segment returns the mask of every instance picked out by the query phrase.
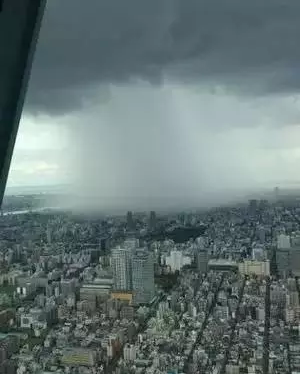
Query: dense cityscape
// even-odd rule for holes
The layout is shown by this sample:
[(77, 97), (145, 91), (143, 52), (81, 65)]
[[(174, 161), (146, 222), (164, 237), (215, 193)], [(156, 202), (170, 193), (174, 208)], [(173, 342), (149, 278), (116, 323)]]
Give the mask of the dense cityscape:
[(300, 374), (300, 0), (169, 0), (0, 0), (0, 374)]
[(168, 214), (128, 212), (121, 216), (80, 215), (71, 212), (51, 211), (2, 214), (0, 236), (0, 373), (29, 374), (103, 374), (243, 374), (291, 374), (300, 372), (299, 356), (300, 352), (299, 333), (300, 306), (299, 301), (299, 258), (300, 252), (299, 197), (282, 198), (278, 195), (269, 200), (251, 200), (244, 204), (199, 211)]

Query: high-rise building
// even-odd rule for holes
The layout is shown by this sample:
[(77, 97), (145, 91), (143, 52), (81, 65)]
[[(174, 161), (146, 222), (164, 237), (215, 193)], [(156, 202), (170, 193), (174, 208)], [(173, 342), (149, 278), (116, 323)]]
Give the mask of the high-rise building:
[(256, 213), (257, 207), (257, 201), (256, 199), (252, 199), (250, 200), (249, 201), (249, 210), (252, 215), (254, 215)]
[(109, 249), (110, 243), (109, 237), (104, 237), (106, 236), (100, 238), (99, 246), (99, 249), (104, 252), (105, 252)]
[(265, 227), (261, 226), (260, 225), (257, 229), (257, 236), (261, 244), (264, 244), (266, 239), (266, 234)]
[(154, 229), (156, 226), (157, 222), (156, 218), (156, 214), (155, 211), (151, 211), (150, 213), (149, 224), (150, 229)]
[(227, 319), (229, 316), (229, 310), (228, 305), (226, 305), (224, 306), (220, 305), (216, 307), (216, 314), (219, 318), (223, 319)]
[(261, 199), (259, 202), (259, 207), (260, 209), (264, 209), (268, 207), (269, 203), (268, 200), (264, 199)]
[(263, 246), (256, 246), (252, 248), (252, 260), (257, 261), (263, 261), (267, 259), (267, 253)]
[(146, 304), (150, 302), (153, 298), (155, 293), (154, 278), (154, 262), (153, 255), (145, 250), (138, 250), (134, 255), (132, 259), (132, 274), (133, 296), (133, 300), (135, 304)]
[(277, 248), (281, 250), (282, 249), (289, 249), (291, 247), (290, 240), (290, 236), (282, 233), (283, 234), (278, 235), (277, 240)]
[(50, 245), (52, 241), (52, 230), (51, 226), (47, 225), (47, 229), (46, 233), (47, 239), (47, 243)]
[(132, 290), (132, 277), (131, 260), (132, 254), (131, 250), (122, 248), (116, 248), (112, 250), (112, 265), (114, 285), (114, 290)]
[(297, 291), (291, 291), (293, 292), (289, 292), (286, 296), (286, 303), (287, 307), (295, 307), (299, 306), (299, 296)]
[(203, 237), (201, 236), (196, 239), (196, 243), (199, 249), (200, 248), (202, 251), (205, 248), (206, 244), (206, 239)]
[(277, 265), (278, 275), (284, 278), (288, 277), (291, 273), (294, 275), (299, 275), (300, 271), (300, 248), (298, 247), (294, 247), (290, 248), (280, 248), (276, 250), (276, 261)]
[(293, 233), (293, 236), (292, 234), (290, 238), (291, 240), (291, 246), (294, 247), (300, 247), (300, 234), (298, 233)]
[(127, 214), (127, 219), (126, 217), (127, 223), (127, 227), (130, 231), (131, 230), (134, 228), (134, 224), (133, 215), (131, 211), (128, 211)]
[(126, 362), (130, 361), (134, 361), (136, 358), (137, 354), (137, 350), (135, 346), (131, 344), (126, 344), (124, 347), (123, 351), (123, 355), (124, 359)]
[(276, 257), (277, 271), (278, 275), (284, 278), (286, 278), (289, 274), (288, 275), (290, 268), (290, 262), (289, 249), (277, 249), (276, 252)]
[(76, 288), (75, 281), (74, 279), (64, 279), (60, 281), (61, 287), (61, 291), (62, 295), (67, 296), (74, 293)]
[(197, 267), (198, 271), (203, 273), (207, 272), (208, 262), (208, 252), (206, 249), (202, 249), (197, 252), (196, 261), (197, 259)]
[(184, 254), (180, 251), (176, 250), (172, 250), (170, 253), (170, 255), (166, 257), (166, 265), (171, 267), (170, 268), (171, 272), (180, 271), (184, 265), (191, 265), (191, 257), (183, 255)]

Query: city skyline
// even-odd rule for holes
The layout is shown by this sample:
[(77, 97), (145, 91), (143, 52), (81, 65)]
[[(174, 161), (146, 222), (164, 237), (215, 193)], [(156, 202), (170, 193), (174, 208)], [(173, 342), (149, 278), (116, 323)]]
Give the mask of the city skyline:
[(300, 371), (300, 342), (299, 338), (300, 308), (300, 214), (299, 198), (281, 199), (281, 190), (275, 190), (275, 197), (270, 200), (251, 199), (244, 205), (221, 207), (196, 212), (160, 215), (150, 212), (137, 214), (130, 212), (119, 215), (97, 216), (50, 210), (40, 213), (1, 215), (0, 250), (0, 332), (0, 369), (14, 374), (25, 371), (31, 374), (41, 371), (61, 373), (136, 374), (177, 372), (183, 374), (210, 373), (237, 374), (244, 370), (251, 374), (280, 374)]

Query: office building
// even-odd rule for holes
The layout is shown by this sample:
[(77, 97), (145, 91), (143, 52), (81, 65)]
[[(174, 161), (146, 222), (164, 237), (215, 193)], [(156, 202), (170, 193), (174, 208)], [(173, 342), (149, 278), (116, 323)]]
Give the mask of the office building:
[(191, 257), (183, 255), (183, 254), (181, 251), (173, 250), (170, 252), (170, 256), (167, 256), (166, 259), (166, 265), (171, 267), (170, 268), (171, 272), (180, 271), (184, 265), (190, 265), (191, 263)]
[(93, 281), (82, 284), (80, 288), (80, 301), (86, 300), (90, 302), (92, 306), (93, 305), (96, 306), (96, 304), (102, 300), (106, 299), (109, 295), (113, 286), (113, 281), (112, 277), (107, 277), (99, 278), (95, 278)]
[(286, 303), (287, 307), (295, 307), (299, 306), (299, 295), (297, 291), (291, 291), (293, 292), (289, 292), (286, 296)]
[(123, 350), (123, 355), (124, 359), (126, 362), (133, 361), (136, 359), (137, 354), (137, 350), (135, 346), (131, 344), (126, 344)]
[(260, 246), (257, 246), (252, 248), (252, 260), (257, 261), (263, 261), (267, 259), (267, 252), (264, 248)]
[(205, 248), (206, 244), (206, 239), (203, 237), (201, 236), (196, 239), (196, 243), (199, 249), (200, 248), (202, 251)]
[(100, 238), (100, 249), (103, 253), (107, 253), (105, 252), (109, 249), (110, 243), (110, 238), (108, 237), (104, 237)]
[(293, 233), (293, 235), (291, 235), (291, 246), (294, 247), (300, 247), (300, 235), (297, 233)]
[(46, 235), (47, 239), (47, 243), (50, 245), (52, 242), (52, 227), (48, 225), (47, 226)]
[(157, 222), (156, 218), (156, 214), (155, 211), (151, 211), (150, 213), (149, 224), (150, 229), (154, 229), (156, 226)]
[(256, 231), (257, 237), (262, 245), (263, 244), (265, 243), (266, 236), (266, 232), (265, 227), (261, 226), (259, 226)]
[(90, 283), (86, 283), (81, 286), (80, 291), (80, 301), (84, 301), (84, 300), (89, 302), (92, 310), (93, 309), (94, 310), (99, 303), (103, 300), (107, 298), (108, 298), (112, 288), (113, 280), (109, 278), (108, 279), (104, 279), (100, 282), (95, 281)]
[(262, 210), (267, 208), (269, 204), (268, 200), (264, 199), (261, 199), (259, 202), (259, 208), (262, 209)]
[(114, 290), (132, 290), (132, 272), (131, 265), (132, 251), (129, 249), (120, 248), (116, 248), (112, 250), (112, 265), (114, 285)]
[(134, 228), (134, 224), (133, 215), (131, 211), (129, 211), (128, 210), (126, 219), (127, 229), (129, 230), (133, 230)]
[(221, 306), (223, 305), (218, 305), (215, 310), (215, 313), (216, 317), (220, 318), (221, 319), (228, 319), (229, 315), (229, 309), (227, 305)]
[(132, 276), (133, 294), (133, 298), (134, 304), (146, 304), (150, 302), (153, 298), (155, 293), (154, 278), (154, 260), (152, 254), (144, 250), (138, 250), (134, 255), (132, 261)]
[(277, 249), (276, 252), (276, 257), (277, 271), (278, 275), (284, 278), (286, 278), (288, 275), (289, 277), (290, 267), (290, 260), (289, 249)]
[(270, 293), (270, 297), (271, 303), (276, 305), (279, 307), (284, 308), (286, 305), (286, 290), (279, 285), (271, 285)]
[(129, 320), (129, 321), (134, 319), (134, 308), (132, 306), (128, 306), (124, 305), (126, 306), (122, 306), (120, 313), (120, 317), (121, 319), (125, 319)]
[(283, 234), (278, 235), (277, 240), (277, 249), (289, 249), (291, 247), (290, 240), (290, 236), (282, 233)]
[(60, 284), (61, 286), (61, 292), (63, 296), (67, 296), (74, 293), (76, 288), (75, 285), (75, 280), (73, 279), (63, 279), (65, 280), (61, 280)]
[(300, 272), (300, 248), (298, 247), (291, 247), (293, 248), (289, 248), (285, 249), (286, 248), (278, 249), (276, 251), (276, 260), (278, 275), (282, 277), (283, 278), (285, 278), (291, 275), (298, 276)]
[(291, 272), (293, 276), (300, 276), (300, 248), (299, 246), (297, 247), (292, 247), (290, 250), (290, 262)]
[(198, 271), (203, 273), (207, 272), (208, 264), (208, 251), (204, 249), (197, 251), (196, 261), (197, 259), (197, 267)]
[(256, 199), (252, 199), (250, 200), (249, 201), (249, 210), (252, 215), (254, 215), (256, 213), (257, 209), (257, 201)]

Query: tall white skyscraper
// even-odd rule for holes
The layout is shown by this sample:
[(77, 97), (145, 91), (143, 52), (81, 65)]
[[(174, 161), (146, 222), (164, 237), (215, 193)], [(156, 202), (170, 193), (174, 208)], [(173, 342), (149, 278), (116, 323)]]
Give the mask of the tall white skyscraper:
[(112, 249), (112, 265), (114, 284), (114, 290), (122, 290), (127, 291), (132, 289), (132, 274), (131, 263), (132, 253), (130, 249), (118, 248), (114, 248), (116, 249)]
[(153, 255), (145, 250), (138, 250), (134, 255), (132, 259), (132, 275), (133, 295), (133, 299), (135, 304), (146, 304), (150, 302), (153, 298), (155, 293), (154, 278), (154, 260)]

